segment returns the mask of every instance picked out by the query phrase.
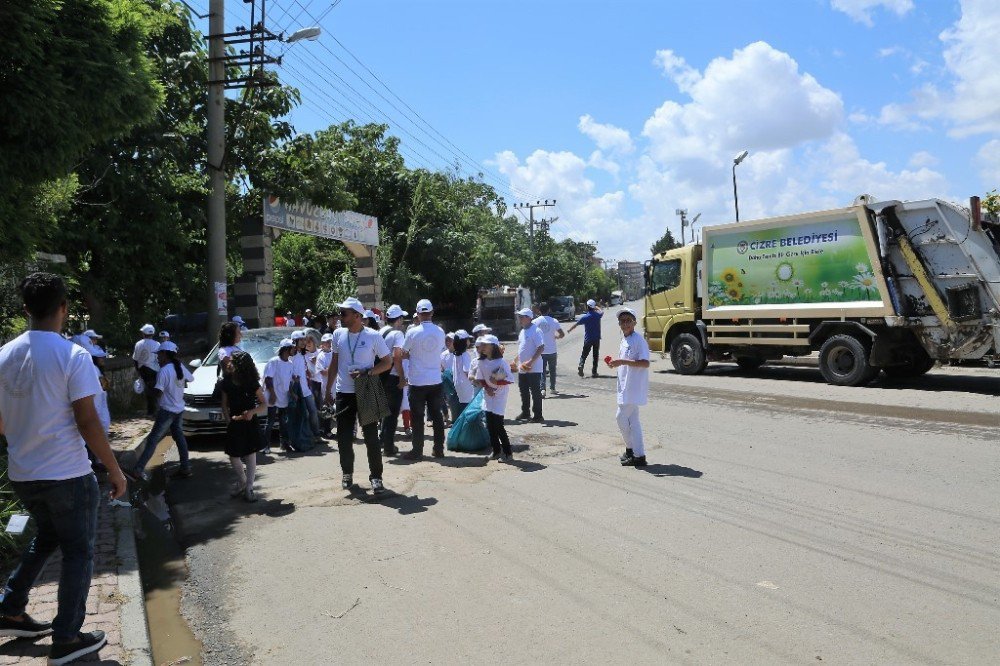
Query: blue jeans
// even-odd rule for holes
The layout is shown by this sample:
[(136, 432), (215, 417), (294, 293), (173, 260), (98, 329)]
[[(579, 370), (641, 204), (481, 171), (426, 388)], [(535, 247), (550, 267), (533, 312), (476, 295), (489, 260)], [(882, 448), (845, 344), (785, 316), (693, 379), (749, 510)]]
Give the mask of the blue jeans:
[(279, 428), (279, 441), (283, 444), (287, 444), (289, 439), (286, 408), (282, 408), (274, 406), (269, 406), (265, 423), (264, 436), (265, 446), (269, 448), (274, 424), (277, 421)]
[(183, 421), (183, 412), (176, 414), (163, 409), (158, 409), (152, 429), (144, 442), (144, 448), (136, 464), (136, 469), (143, 470), (153, 455), (158, 444), (169, 432), (176, 444), (179, 452), (181, 468), (189, 468), (189, 451), (182, 427)]
[(310, 392), (303, 395), (303, 402), (307, 412), (312, 433), (314, 437), (319, 437), (321, 434), (318, 411), (314, 395)]
[(11, 482), (14, 491), (36, 523), (37, 534), (24, 551), (21, 561), (7, 581), (0, 607), (1, 614), (14, 617), (25, 611), (29, 593), (51, 554), (58, 548), (63, 552), (58, 591), (58, 610), (53, 622), (53, 642), (67, 642), (73, 640), (79, 632), (85, 619), (87, 599), (93, 571), (93, 560), (96, 535), (99, 492), (96, 478), (92, 473), (72, 479), (56, 481)]
[(556, 386), (556, 375), (557, 353), (553, 353), (549, 354), (542, 354), (543, 365), (542, 380), (542, 391), (545, 387), (545, 376), (548, 375), (550, 383), (551, 390), (555, 392)]

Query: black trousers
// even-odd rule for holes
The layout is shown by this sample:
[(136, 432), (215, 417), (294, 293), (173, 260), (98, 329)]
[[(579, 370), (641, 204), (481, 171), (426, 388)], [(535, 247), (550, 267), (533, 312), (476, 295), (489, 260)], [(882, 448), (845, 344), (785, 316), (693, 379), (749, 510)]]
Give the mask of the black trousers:
[[(518, 374), (518, 383), (521, 399), (521, 414), (530, 414), (536, 418), (542, 418), (542, 399), (541, 395), (542, 383), (542, 373), (538, 372), (528, 373), (523, 372)], [(529, 412), (532, 401), (534, 404), (534, 410)]]
[(139, 366), (139, 374), (145, 385), (145, 395), (147, 410), (147, 415), (155, 415), (158, 407), (154, 391), (157, 377), (157, 372), (145, 366)]
[[(338, 450), (343, 474), (353, 474), (355, 456), (353, 446), (354, 429), (357, 422), (357, 399), (354, 393), (338, 393), (336, 395), (337, 423), (337, 434)], [(369, 479), (376, 478), (381, 479), (383, 474), (383, 466), (378, 435), (378, 423), (374, 423), (361, 427), (366, 448), (370, 471)]]
[(592, 362), (592, 374), (597, 374), (598, 360), (600, 353), (600, 339), (590, 342), (585, 342), (580, 360), (579, 367), (581, 370), (584, 368), (588, 354), (592, 351), (593, 355)]
[(499, 455), (502, 449), (503, 455), (511, 455), (512, 451), (509, 439), (504, 424), (504, 416), (500, 414), (496, 414), (491, 412), (486, 412), (486, 422), (494, 455)]
[(393, 376), (388, 373), (382, 373), (383, 386), (389, 403), (390, 414), (380, 422), (380, 445), (387, 454), (395, 448), (395, 433), (401, 408), (403, 396), (403, 389), (399, 388), (399, 377)]
[(434, 445), (433, 450), (435, 454), (442, 454), (444, 450), (445, 434), (443, 410), (445, 406), (445, 401), (443, 385), (439, 384), (424, 386), (409, 386), (409, 393), (411, 412), (413, 416), (411, 423), (413, 451), (422, 455), (424, 442), (424, 418), (425, 410), (428, 410), (432, 422)]

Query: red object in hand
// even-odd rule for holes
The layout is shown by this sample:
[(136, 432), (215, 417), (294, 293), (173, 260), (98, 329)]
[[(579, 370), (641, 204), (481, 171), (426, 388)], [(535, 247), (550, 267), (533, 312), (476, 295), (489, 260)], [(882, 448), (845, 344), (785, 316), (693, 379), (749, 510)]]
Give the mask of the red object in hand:
[(613, 358), (609, 355), (604, 358), (604, 361), (609, 367)]

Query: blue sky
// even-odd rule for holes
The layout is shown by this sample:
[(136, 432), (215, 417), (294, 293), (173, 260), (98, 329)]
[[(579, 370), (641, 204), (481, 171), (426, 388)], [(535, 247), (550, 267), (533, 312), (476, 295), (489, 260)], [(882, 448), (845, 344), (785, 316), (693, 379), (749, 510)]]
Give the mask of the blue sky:
[[(667, 224), (679, 234), (675, 208), (686, 208), (709, 224), (732, 222), (731, 158), (745, 147), (752, 154), (738, 169), (741, 219), (848, 205), (858, 193), (901, 199), (940, 197), (961, 201), (1000, 184), (1000, 78), (991, 47), (1000, 31), (1000, 0), (680, 0), (601, 2), (589, 0), (340, 0), (269, 0), (269, 27), (288, 30), (320, 22), (325, 32), (318, 42), (303, 42), (290, 47), (281, 70), (287, 82), (300, 88), (304, 103), (291, 116), (298, 131), (312, 131), (348, 117), (391, 122), (412, 165), (439, 167), (458, 160), (469, 174), (481, 166), (508, 201), (556, 198), (554, 235), (598, 241), (602, 257), (642, 259)], [(239, 18), (245, 4), (228, 0), (227, 28)], [(334, 38), (368, 66), (393, 93), (382, 87)]]

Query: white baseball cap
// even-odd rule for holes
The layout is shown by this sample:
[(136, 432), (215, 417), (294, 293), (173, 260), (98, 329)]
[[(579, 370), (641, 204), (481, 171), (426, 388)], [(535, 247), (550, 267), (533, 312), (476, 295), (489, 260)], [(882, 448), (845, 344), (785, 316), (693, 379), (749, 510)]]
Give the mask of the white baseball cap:
[(93, 339), (102, 339), (103, 336), (97, 333), (92, 329), (85, 330), (83, 334), (86, 337)]
[(168, 342), (161, 343), (158, 351), (167, 352), (173, 352), (175, 353), (179, 351), (177, 346), (174, 342), (166, 341)]
[(500, 343), (499, 339), (494, 335), (486, 335), (479, 341), (484, 344), (490, 344), (499, 345)]
[(463, 329), (458, 329), (454, 334), (455, 339), (466, 340), (472, 337), (468, 332)]
[(378, 318), (376, 314), (371, 310), (370, 309), (366, 309), (363, 315), (367, 318), (377, 319)]
[(454, 340), (456, 336), (455, 332), (449, 332), (448, 334), (447, 332), (446, 338)]
[(305, 313), (311, 314), (312, 312), (312, 310), (308, 308), (305, 311)]
[(392, 304), (386, 312), (386, 317), (389, 319), (395, 319), (395, 318), (408, 316), (409, 313), (405, 311), (397, 304)]
[(342, 303), (337, 305), (339, 309), (346, 310), (353, 310), (366, 317), (366, 310), (360, 300), (354, 297), (349, 297)]
[(167, 339), (171, 338), (170, 337), (170, 332), (164, 330), (159, 332), (159, 337)]
[(245, 324), (245, 322), (241, 316), (237, 315), (232, 318), (232, 322), (234, 323), (241, 324)]
[(524, 308), (518, 311), (517, 310), (517, 315), (523, 317), (533, 318), (535, 313), (529, 308)]
[(433, 307), (431, 302), (427, 299), (422, 299), (418, 301), (415, 309), (417, 313), (426, 313), (433, 312)]
[(620, 318), (624, 314), (631, 315), (637, 322), (638, 318), (636, 313), (633, 309), (626, 307), (622, 307), (619, 311), (616, 316)]
[(477, 334), (481, 332), (487, 331), (491, 331), (492, 329), (486, 325), (479, 323), (472, 329), (472, 333)]
[(295, 343), (289, 338), (285, 338), (280, 341), (279, 345), (279, 349), (291, 347), (295, 347)]
[(294, 341), (305, 338), (306, 336), (305, 332), (301, 330), (296, 330), (291, 333), (290, 340)]
[(328, 333), (321, 335), (321, 342), (331, 342), (334, 338), (333, 334), (329, 333)]
[(586, 305), (588, 308), (592, 308), (596, 306), (596, 301), (593, 299), (589, 299), (586, 301)]
[(147, 323), (140, 328), (140, 332), (146, 335), (153, 335), (156, 331), (153, 325)]

